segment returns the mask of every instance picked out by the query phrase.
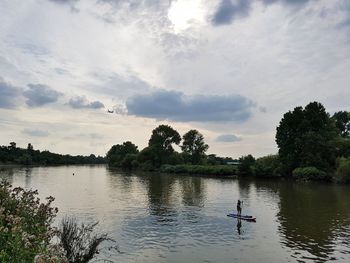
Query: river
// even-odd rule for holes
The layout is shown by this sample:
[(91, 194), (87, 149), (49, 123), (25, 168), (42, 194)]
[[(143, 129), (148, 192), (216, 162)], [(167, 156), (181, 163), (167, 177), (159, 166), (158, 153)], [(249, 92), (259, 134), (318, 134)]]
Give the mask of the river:
[[(99, 230), (109, 233), (117, 242), (120, 252), (106, 252), (99, 256), (117, 262), (266, 262), (350, 262), (350, 185), (293, 182), (286, 180), (270, 180), (226, 179), (140, 173), (125, 173), (102, 166), (69, 166), (24, 168), (20, 167), (1, 167), (0, 178), (5, 178), (15, 186), (38, 189), (41, 197), (52, 196), (56, 197), (54, 205), (60, 208), (56, 223), (65, 215), (73, 215), (85, 222), (99, 221)], [(235, 209), (237, 199), (243, 200), (243, 213), (257, 216), (257, 223), (241, 221), (225, 216)]]

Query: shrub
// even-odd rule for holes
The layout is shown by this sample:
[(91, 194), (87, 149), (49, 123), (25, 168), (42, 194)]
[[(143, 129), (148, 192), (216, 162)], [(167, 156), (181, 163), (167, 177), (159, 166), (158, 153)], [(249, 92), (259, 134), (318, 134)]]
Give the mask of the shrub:
[(243, 176), (253, 175), (254, 173), (254, 169), (255, 159), (252, 155), (248, 154), (250, 155), (240, 157), (239, 160), (238, 171), (238, 175)]
[(259, 177), (265, 177), (280, 176), (279, 170), (280, 164), (278, 157), (278, 155), (269, 155), (257, 159), (254, 166), (254, 171), (256, 176)]
[(6, 181), (0, 182), (0, 262), (33, 262), (35, 256), (38, 254), (44, 255), (49, 253), (49, 249), (50, 241), (57, 231), (51, 225), (57, 213), (57, 208), (50, 207), (55, 198), (50, 196), (45, 203), (41, 203), (36, 190), (25, 190), (19, 187), (14, 188)]
[(235, 175), (237, 172), (237, 168), (231, 165), (164, 165), (160, 167), (160, 172), (167, 173), (183, 174), (206, 175)]
[(350, 158), (339, 158), (337, 161), (337, 165), (335, 175), (335, 179), (337, 182), (346, 183), (350, 183)]
[(315, 167), (311, 167), (303, 167), (297, 168), (293, 170), (293, 177), (300, 179), (313, 180), (325, 180), (329, 179), (326, 173), (325, 172), (320, 170)]
[[(65, 251), (65, 255), (69, 262), (74, 263), (86, 263), (92, 260), (100, 251), (99, 246), (105, 241), (110, 241), (114, 242), (114, 240), (110, 239), (107, 234), (94, 234), (94, 229), (98, 223), (86, 224), (78, 224), (77, 219), (67, 217), (62, 219), (61, 224), (59, 237), (61, 242), (61, 244)], [(109, 250), (114, 247), (108, 247)]]

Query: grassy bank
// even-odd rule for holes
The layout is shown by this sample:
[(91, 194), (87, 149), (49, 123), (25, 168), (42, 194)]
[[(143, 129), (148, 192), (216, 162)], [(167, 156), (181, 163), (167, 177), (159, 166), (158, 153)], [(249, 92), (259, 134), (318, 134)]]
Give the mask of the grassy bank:
[(235, 166), (229, 165), (176, 165), (164, 165), (160, 167), (159, 171), (163, 173), (185, 174), (198, 175), (202, 175), (223, 176), (235, 176), (237, 173), (237, 169)]

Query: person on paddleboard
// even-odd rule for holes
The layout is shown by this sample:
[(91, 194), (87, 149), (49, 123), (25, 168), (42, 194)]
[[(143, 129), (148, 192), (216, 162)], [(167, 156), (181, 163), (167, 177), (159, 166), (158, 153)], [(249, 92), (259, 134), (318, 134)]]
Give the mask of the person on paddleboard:
[(237, 205), (237, 215), (241, 216), (242, 208), (243, 201), (238, 200)]

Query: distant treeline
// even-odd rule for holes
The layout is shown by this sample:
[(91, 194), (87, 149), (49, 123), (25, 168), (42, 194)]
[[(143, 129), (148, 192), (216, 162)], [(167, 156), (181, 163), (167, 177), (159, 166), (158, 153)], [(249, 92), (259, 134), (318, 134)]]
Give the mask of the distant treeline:
[(33, 144), (29, 143), (26, 149), (17, 147), (15, 142), (11, 142), (9, 146), (0, 146), (0, 163), (5, 164), (11, 164), (34, 165), (58, 165), (81, 164), (101, 164), (106, 163), (105, 158), (100, 156), (96, 156), (92, 154), (88, 156), (84, 156), (80, 155), (74, 156), (67, 154), (63, 155), (55, 153), (45, 150), (46, 151), (34, 150)]
[[(225, 175), (233, 173), (241, 177), (247, 176), (266, 177), (291, 177), (308, 180), (334, 180), (340, 182), (350, 182), (350, 113), (345, 111), (339, 111), (330, 116), (321, 103), (313, 102), (304, 107), (297, 107), (292, 111), (285, 113), (276, 131), (276, 142), (279, 149), (278, 154), (261, 157), (256, 159), (251, 155), (243, 156), (236, 161), (229, 157), (221, 158), (214, 155), (205, 155), (209, 147), (204, 141), (203, 135), (196, 130), (190, 130), (181, 137), (177, 131), (168, 125), (161, 125), (153, 130), (147, 147), (139, 151), (137, 146), (129, 141), (112, 146), (106, 156), (109, 165), (124, 168), (166, 172), (171, 173), (210, 174)], [(174, 151), (173, 145), (180, 146), (181, 152)]]

